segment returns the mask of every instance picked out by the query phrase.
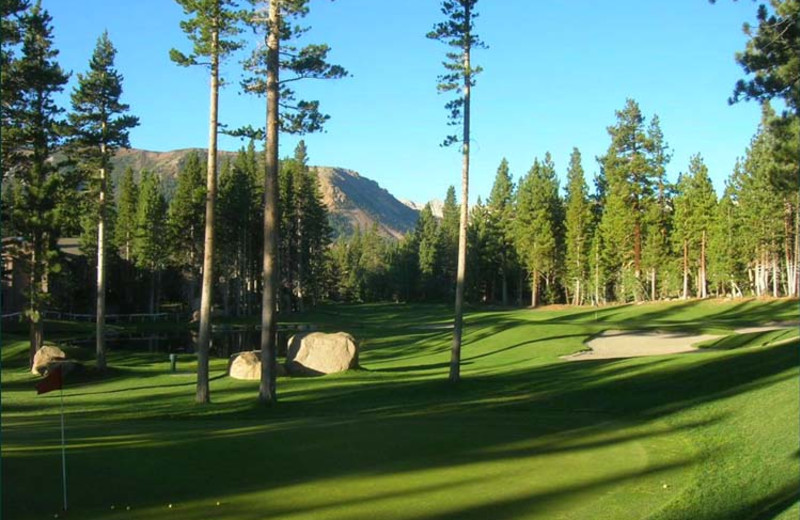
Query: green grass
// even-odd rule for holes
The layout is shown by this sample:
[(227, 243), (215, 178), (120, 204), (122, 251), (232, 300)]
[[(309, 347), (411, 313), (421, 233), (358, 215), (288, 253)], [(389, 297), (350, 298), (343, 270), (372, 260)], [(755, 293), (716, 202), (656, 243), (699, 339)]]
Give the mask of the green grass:
[[(193, 357), (181, 356), (177, 375), (169, 373), (165, 354), (111, 352), (112, 370), (101, 378), (91, 370), (69, 381), (66, 392), (70, 518), (293, 519), (510, 519), (514, 518), (605, 519), (677, 519), (797, 518), (800, 481), (797, 334), (782, 332), (726, 336), (698, 354), (564, 363), (559, 356), (580, 350), (588, 337), (607, 329), (655, 329), (728, 334), (733, 328), (798, 318), (797, 301), (778, 301), (696, 302), (553, 310), (475, 310), (467, 315), (461, 381), (456, 387), (446, 382), (451, 331), (421, 326), (448, 324), (450, 306), (418, 305), (326, 306), (298, 319), (321, 325), (324, 330), (348, 330), (362, 341), (362, 370), (327, 377), (278, 379), (280, 404), (266, 410), (256, 405), (257, 383), (225, 378), (225, 360), (212, 362), (212, 405), (194, 406)], [(60, 504), (59, 394), (34, 395), (35, 378), (26, 372), (24, 338), (5, 335), (2, 348), (2, 518), (52, 518)]]

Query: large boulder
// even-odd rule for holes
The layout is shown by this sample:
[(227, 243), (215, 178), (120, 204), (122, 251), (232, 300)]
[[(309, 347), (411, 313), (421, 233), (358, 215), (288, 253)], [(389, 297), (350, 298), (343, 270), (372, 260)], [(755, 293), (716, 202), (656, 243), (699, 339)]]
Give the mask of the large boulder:
[[(232, 355), (229, 360), (228, 375), (233, 378), (243, 380), (261, 380), (261, 351), (246, 351)], [(286, 372), (283, 365), (277, 363), (277, 376), (284, 376)]]
[(305, 374), (328, 374), (340, 372), (358, 367), (358, 347), (354, 338), (349, 334), (341, 332), (331, 334), (316, 332), (295, 335), (290, 338), (287, 353), (287, 369), (291, 372)]
[(57, 360), (66, 360), (66, 354), (58, 347), (51, 345), (44, 345), (36, 352), (34, 358), (31, 370), (32, 374), (37, 375), (42, 375), (47, 372), (48, 365)]

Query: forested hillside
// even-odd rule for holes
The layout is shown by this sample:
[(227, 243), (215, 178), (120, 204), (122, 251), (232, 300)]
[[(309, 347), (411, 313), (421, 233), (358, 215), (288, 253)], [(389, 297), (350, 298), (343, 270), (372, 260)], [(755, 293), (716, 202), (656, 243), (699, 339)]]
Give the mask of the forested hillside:
[[(399, 201), (374, 181), (349, 169), (319, 166), (310, 168), (316, 174), (335, 236), (351, 236), (357, 228), (367, 230), (377, 225), (381, 235), (398, 239), (413, 228), (418, 216), (418, 211)], [(113, 178), (117, 187), (125, 169), (130, 168), (135, 172), (146, 170), (157, 173), (161, 177), (163, 188), (170, 199), (174, 191), (177, 177), (190, 154), (195, 153), (205, 156), (206, 149), (189, 149), (158, 152), (135, 149), (120, 149), (113, 158)], [(218, 151), (220, 164), (235, 160), (237, 152)]]

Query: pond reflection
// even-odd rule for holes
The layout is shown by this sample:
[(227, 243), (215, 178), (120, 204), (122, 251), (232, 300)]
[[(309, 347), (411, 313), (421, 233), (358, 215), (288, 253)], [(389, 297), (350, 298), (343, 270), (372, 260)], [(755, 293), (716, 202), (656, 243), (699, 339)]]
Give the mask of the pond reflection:
[[(113, 350), (159, 353), (194, 353), (197, 347), (198, 335), (196, 331), (186, 331), (176, 334), (123, 335), (115, 336), (107, 336), (106, 341), (106, 349)], [(228, 358), (233, 354), (243, 351), (260, 349), (260, 331), (255, 329), (213, 331), (209, 351), (211, 356), (217, 358)], [(95, 345), (95, 338), (71, 341), (72, 345), (93, 349)], [(287, 334), (283, 332), (278, 332), (278, 354), (285, 354)]]

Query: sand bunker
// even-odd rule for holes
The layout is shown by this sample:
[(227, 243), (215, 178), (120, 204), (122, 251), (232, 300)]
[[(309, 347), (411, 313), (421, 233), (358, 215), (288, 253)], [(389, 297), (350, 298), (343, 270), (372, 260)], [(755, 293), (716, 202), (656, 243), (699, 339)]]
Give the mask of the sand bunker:
[[(693, 345), (706, 341), (722, 337), (723, 335), (700, 334), (653, 331), (630, 331), (608, 330), (590, 340), (585, 344), (592, 350), (579, 352), (561, 358), (571, 361), (601, 359), (611, 359), (663, 355), (699, 351)], [(764, 326), (735, 329), (734, 332), (740, 334), (764, 332), (783, 329), (798, 326), (798, 322), (784, 322), (769, 324)]]
[(656, 331), (631, 331), (609, 330), (590, 340), (585, 344), (592, 350), (579, 352), (562, 358), (570, 360), (612, 359), (672, 354), (689, 352), (699, 350), (691, 345), (721, 337), (720, 335), (676, 333), (668, 333)]

